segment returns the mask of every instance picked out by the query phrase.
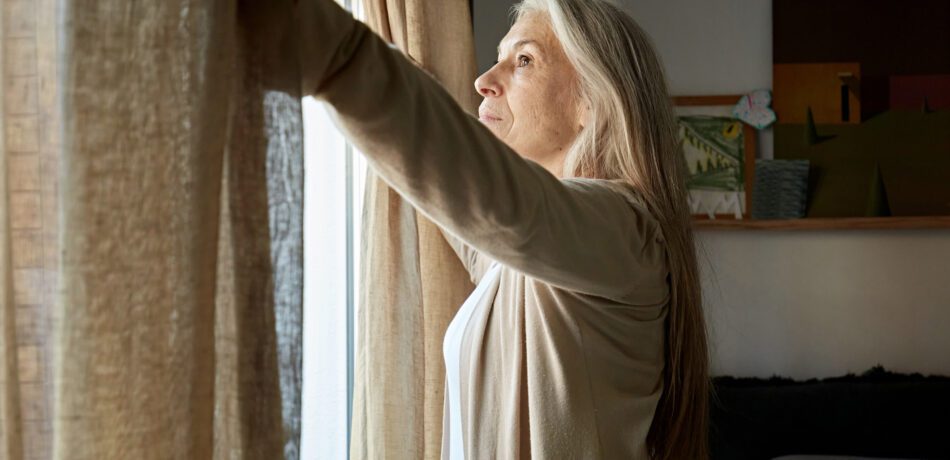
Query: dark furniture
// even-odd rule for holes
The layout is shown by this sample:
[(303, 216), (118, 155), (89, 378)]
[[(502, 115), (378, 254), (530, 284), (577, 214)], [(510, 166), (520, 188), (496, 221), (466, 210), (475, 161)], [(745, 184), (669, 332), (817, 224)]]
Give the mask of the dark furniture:
[(711, 436), (712, 460), (770, 459), (784, 455), (832, 455), (916, 459), (950, 459), (950, 377), (891, 373), (878, 366), (858, 376), (851, 374), (841, 377), (800, 381), (777, 377), (768, 379), (719, 377), (713, 378), (715, 391), (711, 406)]

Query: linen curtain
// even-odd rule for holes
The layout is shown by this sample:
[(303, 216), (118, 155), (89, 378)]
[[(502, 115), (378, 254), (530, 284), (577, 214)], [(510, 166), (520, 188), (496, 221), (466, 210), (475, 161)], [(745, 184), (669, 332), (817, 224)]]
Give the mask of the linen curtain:
[[(352, 459), (440, 459), (444, 388), (444, 366), (442, 347), (445, 330), (458, 308), (473, 288), (466, 271), (436, 225), (417, 212), (370, 170), (364, 197), (360, 298), (358, 303), (354, 401), (350, 453)], [(391, 42), (442, 83), (463, 107), (473, 114), (477, 109), (477, 95), (472, 86), (476, 73), (471, 19), (468, 0), (364, 0), (367, 24), (385, 39)]]
[(290, 2), (75, 0), (4, 0), (0, 33), (2, 60), (0, 154), (0, 458), (15, 460), (51, 459), (295, 458), (299, 457), (302, 276), (302, 137), (298, 60), (293, 34)]

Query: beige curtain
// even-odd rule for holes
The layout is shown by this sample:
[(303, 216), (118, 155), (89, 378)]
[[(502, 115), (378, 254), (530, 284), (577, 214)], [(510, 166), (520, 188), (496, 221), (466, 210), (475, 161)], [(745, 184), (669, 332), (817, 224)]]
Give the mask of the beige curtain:
[[(473, 287), (465, 270), (434, 224), (427, 220), (375, 175), (370, 172), (364, 197), (361, 288), (357, 320), (354, 406), (350, 453), (352, 459), (436, 459), (440, 457), (444, 390), (444, 367), (442, 345), (445, 329), (458, 308)], [(477, 110), (477, 96), (472, 85), (476, 74), (470, 10), (468, 0), (364, 0), (367, 22), (381, 36), (395, 44), (419, 65), (437, 78), (464, 108), (473, 113)]]
[(0, 14), (2, 127), (0, 165), (0, 458), (13, 460), (64, 459), (270, 459), (299, 457), (302, 271), (302, 134), (297, 56), (290, 29), (273, 25), (292, 23), (288, 1), (270, 7), (226, 0), (131, 1), (126, 0), (4, 0)]

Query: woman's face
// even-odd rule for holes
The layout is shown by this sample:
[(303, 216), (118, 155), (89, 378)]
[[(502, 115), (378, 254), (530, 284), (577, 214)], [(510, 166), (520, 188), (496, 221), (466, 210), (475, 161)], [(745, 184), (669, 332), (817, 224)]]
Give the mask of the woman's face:
[(555, 35), (546, 16), (538, 13), (528, 13), (519, 18), (501, 42), (498, 49), (498, 62), (475, 81), (475, 86), (484, 99), (479, 108), (479, 117), (482, 123), (522, 156), (537, 162), (557, 176), (561, 176), (564, 155), (582, 127), (585, 115), (578, 91), (578, 78)]

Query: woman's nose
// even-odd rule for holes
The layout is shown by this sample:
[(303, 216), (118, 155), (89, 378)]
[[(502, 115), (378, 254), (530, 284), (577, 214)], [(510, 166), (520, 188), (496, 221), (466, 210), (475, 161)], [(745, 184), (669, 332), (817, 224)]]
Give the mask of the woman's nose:
[(501, 89), (497, 82), (492, 74), (491, 69), (477, 78), (474, 83), (476, 89), (483, 97), (498, 96), (501, 94)]

